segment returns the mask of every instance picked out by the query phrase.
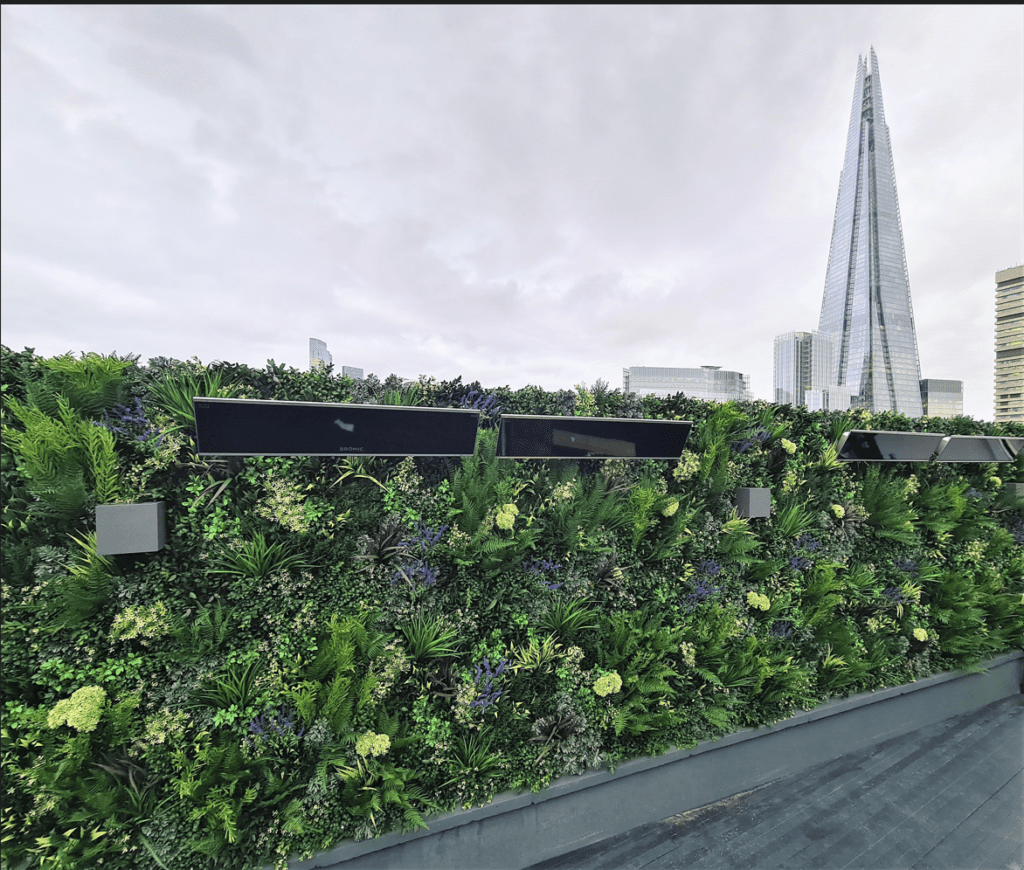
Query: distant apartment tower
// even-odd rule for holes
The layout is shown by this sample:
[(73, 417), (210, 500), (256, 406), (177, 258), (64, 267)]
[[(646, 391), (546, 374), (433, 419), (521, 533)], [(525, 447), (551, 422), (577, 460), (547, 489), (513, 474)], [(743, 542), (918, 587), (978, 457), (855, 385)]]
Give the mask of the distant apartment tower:
[(623, 368), (623, 389), (626, 394), (633, 392), (639, 396), (654, 395), (665, 398), (681, 392), (688, 397), (722, 402), (729, 401), (746, 401), (751, 399), (750, 376), (733, 371), (723, 371), (719, 366), (703, 366), (699, 368), (635, 367)]
[(774, 346), (774, 403), (798, 406), (807, 406), (807, 391), (827, 389), (835, 383), (835, 368), (834, 363), (836, 336), (816, 331), (808, 332), (791, 332), (776, 336)]
[(332, 361), (332, 355), (328, 350), (326, 342), (312, 337), (309, 340), (309, 348), (310, 370), (321, 368), (331, 365)]
[(920, 385), (923, 409), (923, 416), (949, 418), (963, 415), (963, 381), (942, 379), (927, 378), (921, 380)]
[(996, 272), (995, 389), (995, 422), (1024, 422), (1024, 264)]
[(342, 366), (342, 376), (347, 376), (353, 379), (360, 380), (364, 379), (364, 371), (362, 367)]

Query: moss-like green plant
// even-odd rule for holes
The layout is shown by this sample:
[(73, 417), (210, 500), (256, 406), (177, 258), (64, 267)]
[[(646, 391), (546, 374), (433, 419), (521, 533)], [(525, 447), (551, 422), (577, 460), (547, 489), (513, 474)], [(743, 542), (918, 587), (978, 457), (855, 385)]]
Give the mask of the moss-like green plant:
[(106, 691), (99, 687), (91, 686), (78, 689), (69, 698), (59, 701), (48, 714), (47, 723), (50, 728), (56, 728), (66, 724), (81, 732), (93, 732), (99, 723), (106, 699)]

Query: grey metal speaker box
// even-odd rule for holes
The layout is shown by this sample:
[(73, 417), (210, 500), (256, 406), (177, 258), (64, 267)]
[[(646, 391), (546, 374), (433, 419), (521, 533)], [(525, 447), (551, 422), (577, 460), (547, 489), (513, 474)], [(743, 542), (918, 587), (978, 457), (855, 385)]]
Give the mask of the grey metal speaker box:
[(762, 518), (770, 516), (771, 504), (771, 490), (767, 488), (741, 487), (736, 489), (735, 498), (736, 509), (741, 517), (752, 518)]
[(160, 550), (166, 542), (166, 510), (164, 501), (146, 503), (97, 505), (95, 509), (97, 542), (97, 553), (104, 556), (133, 553), (155, 552)]

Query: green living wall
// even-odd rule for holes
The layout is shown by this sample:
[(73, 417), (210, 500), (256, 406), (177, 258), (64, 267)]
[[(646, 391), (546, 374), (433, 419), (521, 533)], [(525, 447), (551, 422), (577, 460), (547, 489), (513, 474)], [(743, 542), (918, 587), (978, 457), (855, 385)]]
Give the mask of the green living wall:
[[(543, 790), (554, 778), (773, 722), (831, 698), (967, 667), (1024, 643), (1024, 503), (1005, 484), (1024, 481), (1024, 460), (1002, 465), (862, 465), (836, 462), (834, 442), (848, 428), (1024, 435), (1024, 426), (853, 413), (812, 413), (791, 407), (625, 396), (601, 383), (555, 393), (443, 382), (357, 381), (267, 363), (267, 368), (85, 355), (45, 359), (3, 348), (2, 548), (3, 866), (150, 868), (253, 868), (398, 828), (414, 828), (431, 814), (485, 802), (502, 790)], [(193, 395), (480, 408), (477, 455), (468, 459), (264, 458), (212, 460), (194, 454)], [(674, 461), (495, 461), (496, 418), (499, 412), (687, 419), (695, 424), (687, 452)], [(167, 503), (168, 543), (159, 553), (104, 558), (95, 552), (94, 505), (162, 499)], [(737, 486), (771, 487), (772, 516), (754, 521), (737, 516), (731, 502)]]

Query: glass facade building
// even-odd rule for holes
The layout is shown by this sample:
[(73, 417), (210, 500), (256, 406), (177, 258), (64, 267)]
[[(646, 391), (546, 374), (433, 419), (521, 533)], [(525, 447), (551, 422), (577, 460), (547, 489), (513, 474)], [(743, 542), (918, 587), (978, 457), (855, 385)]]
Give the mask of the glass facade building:
[(888, 127), (885, 122), (877, 58), (872, 47), (868, 61), (859, 58), (846, 150), (840, 182), (818, 331), (837, 336), (833, 358), (837, 385), (848, 388), (854, 406), (876, 411), (893, 410), (914, 418), (923, 415), (920, 387), (921, 375)]
[(332, 363), (332, 356), (328, 349), (325, 341), (310, 337), (309, 345), (310, 371), (322, 367), (326, 367)]
[(688, 397), (717, 401), (746, 401), (751, 399), (750, 376), (733, 371), (723, 371), (719, 366), (703, 366), (699, 368), (637, 367), (623, 368), (623, 390), (626, 395), (633, 391), (639, 396), (654, 395), (664, 398), (681, 392)]
[(943, 379), (925, 378), (920, 383), (924, 416), (949, 418), (963, 415), (963, 381)]
[(807, 406), (807, 391), (825, 389), (835, 384), (834, 363), (836, 337), (829, 334), (813, 331), (809, 332), (790, 332), (776, 337), (774, 344), (774, 403)]
[(1024, 422), (1024, 264), (996, 272), (995, 389), (995, 422)]

